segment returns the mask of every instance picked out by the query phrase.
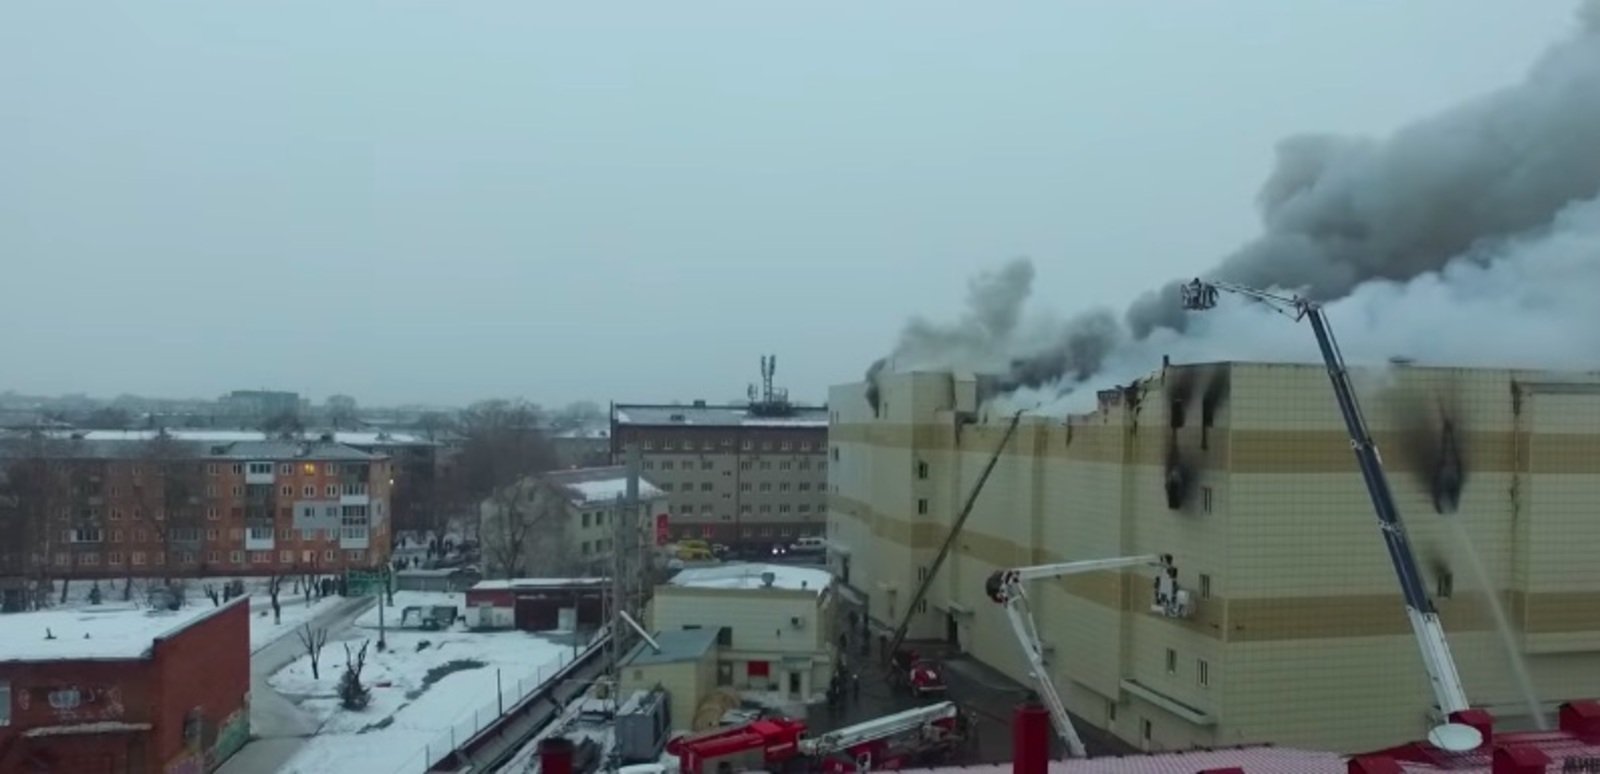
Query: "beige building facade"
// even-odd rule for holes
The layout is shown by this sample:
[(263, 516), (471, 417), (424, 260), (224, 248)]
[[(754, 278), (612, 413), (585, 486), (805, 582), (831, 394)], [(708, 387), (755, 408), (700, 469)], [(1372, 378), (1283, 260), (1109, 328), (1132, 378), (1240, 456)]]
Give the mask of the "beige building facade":
[[(667, 513), (666, 494), (644, 477), (639, 478), (636, 512), (626, 502), (628, 472), (624, 465), (554, 471), (532, 476), (485, 499), (480, 505), (479, 534), (491, 578), (519, 577), (531, 573), (541, 574), (582, 573), (604, 575), (611, 573), (617, 549), (631, 550), (641, 563), (655, 540), (653, 526), (656, 515)], [(618, 519), (630, 520), (619, 531)]]
[(680, 571), (668, 584), (657, 587), (651, 605), (650, 624), (655, 630), (710, 629), (721, 632), (716, 685), (736, 690), (778, 694), (800, 702), (823, 693), (834, 671), (835, 603), (830, 576), (824, 570), (760, 564), (732, 564)]
[[(1150, 573), (1098, 573), (1032, 583), (1029, 591), (1057, 684), (1075, 715), (1150, 750), (1262, 743), (1354, 752), (1421, 737), (1434, 722), (1433, 701), (1383, 542), (1323, 368), (1308, 365), (1236, 364), (1169, 366), (1131, 385), (1101, 392), (1097, 411), (1072, 417), (1025, 415), (980, 496), (961, 538), (912, 620), (912, 637), (953, 639), (981, 660), (1025, 681), (1020, 651), (1000, 609), (983, 595), (988, 574), (1005, 567), (1146, 554), (1172, 553), (1194, 609), (1186, 620), (1152, 615)], [(1600, 694), (1600, 376), (1398, 366), (1358, 378), (1363, 403), (1423, 574), (1436, 600), (1469, 696), (1510, 728), (1533, 723), (1505, 644), (1526, 664), (1533, 693), (1548, 713), (1561, 701)], [(1011, 417), (985, 411), (976, 381), (945, 373), (884, 374), (873, 406), (865, 384), (840, 385), (830, 393), (830, 560), (841, 581), (866, 598), (873, 619), (890, 627), (898, 621), (973, 484), (1002, 437)], [(1492, 600), (1502, 603), (1510, 631), (1495, 627)]]

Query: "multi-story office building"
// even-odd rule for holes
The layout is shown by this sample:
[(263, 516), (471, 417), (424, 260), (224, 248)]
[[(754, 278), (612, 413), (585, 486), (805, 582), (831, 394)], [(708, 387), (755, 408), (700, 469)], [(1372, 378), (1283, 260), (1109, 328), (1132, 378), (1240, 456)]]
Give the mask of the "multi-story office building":
[(0, 554), (0, 576), (79, 578), (331, 572), (381, 566), (388, 557), (390, 482), (394, 474), (389, 458), (327, 440), (214, 440), (197, 433), (185, 438), (152, 431), (143, 437), (99, 438), (87, 434), (51, 435), (20, 433), (0, 440), (5, 496), (0, 498), (0, 517), (8, 537)]
[[(1056, 683), (1079, 719), (1151, 750), (1267, 743), (1356, 752), (1419, 738), (1439, 719), (1374, 512), (1322, 366), (1234, 363), (1168, 367), (1131, 385), (1101, 392), (1098, 410), (1074, 416), (1026, 415), (1002, 452), (954, 549), (909, 619), (914, 637), (946, 639), (1026, 683), (1020, 649), (1001, 609), (985, 595), (985, 581), (1000, 568), (1086, 559), (1171, 554), (1194, 607), (1186, 619), (1151, 613), (1152, 575), (1146, 571), (1103, 572), (1030, 583), (1029, 593)], [(1435, 598), (1470, 700), (1498, 717), (1500, 730), (1532, 725), (1529, 697), (1548, 713), (1561, 701), (1600, 696), (1600, 568), (1591, 549), (1600, 543), (1600, 375), (1395, 366), (1377, 378), (1358, 378), (1362, 399), (1428, 589)], [(883, 374), (872, 403), (865, 383), (840, 386), (831, 391), (830, 541), (836, 571), (884, 626), (899, 622), (975, 482), (999, 445), (1011, 417), (985, 408), (977, 381), (933, 373)], [(1525, 663), (1530, 685), (1520, 688), (1511, 658)], [(1503, 607), (1508, 626), (1495, 625), (1494, 605)]]
[(698, 400), (692, 405), (614, 405), (612, 412), (611, 447), (614, 461), (622, 462), (628, 445), (637, 444), (641, 451), (643, 474), (664, 491), (669, 502), (672, 537), (706, 539), (735, 546), (752, 547), (791, 542), (795, 537), (822, 534), (825, 524), (827, 462), (827, 408), (754, 402), (749, 405), (710, 405)]

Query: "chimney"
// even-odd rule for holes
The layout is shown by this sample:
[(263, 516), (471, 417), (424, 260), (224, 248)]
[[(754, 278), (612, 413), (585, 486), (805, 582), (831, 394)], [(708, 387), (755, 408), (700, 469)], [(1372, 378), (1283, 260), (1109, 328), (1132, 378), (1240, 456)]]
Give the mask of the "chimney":
[(1051, 735), (1051, 721), (1049, 713), (1039, 702), (1037, 696), (1030, 694), (1027, 700), (1017, 706), (1014, 717), (1013, 732), (1013, 774), (1046, 774), (1050, 757)]
[(1600, 743), (1600, 702), (1590, 701), (1575, 701), (1562, 704), (1558, 712), (1558, 729), (1572, 735), (1587, 743)]
[(574, 743), (567, 738), (558, 736), (541, 740), (538, 750), (541, 774), (573, 774)]
[(1551, 761), (1548, 755), (1535, 747), (1521, 746), (1503, 746), (1495, 748), (1492, 758), (1491, 770), (1492, 774), (1545, 774)]

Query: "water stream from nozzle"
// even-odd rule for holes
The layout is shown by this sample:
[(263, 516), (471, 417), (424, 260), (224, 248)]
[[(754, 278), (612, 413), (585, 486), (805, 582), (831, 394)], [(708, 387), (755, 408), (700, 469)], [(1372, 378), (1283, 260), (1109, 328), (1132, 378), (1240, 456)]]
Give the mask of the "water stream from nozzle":
[(1474, 581), (1486, 599), (1516, 684), (1538, 729), (1542, 731), (1549, 728), (1530, 676), (1525, 659), (1518, 645), (1500, 598), (1499, 589), (1492, 581), (1459, 515), (1451, 515), (1444, 518), (1465, 558)]

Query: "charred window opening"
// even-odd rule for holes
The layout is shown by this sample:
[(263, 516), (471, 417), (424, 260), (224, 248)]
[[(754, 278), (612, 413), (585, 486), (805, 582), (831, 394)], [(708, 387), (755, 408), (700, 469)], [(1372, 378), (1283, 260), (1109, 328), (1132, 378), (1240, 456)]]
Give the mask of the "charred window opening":
[(1439, 599), (1449, 599), (1453, 594), (1453, 575), (1448, 571), (1441, 571), (1438, 575), (1436, 581), (1437, 588), (1435, 596)]
[(1183, 400), (1179, 399), (1171, 400), (1169, 417), (1170, 421), (1170, 426), (1174, 429), (1182, 428), (1185, 423), (1185, 405)]
[(1175, 444), (1169, 447), (1165, 468), (1164, 489), (1168, 507), (1172, 510), (1181, 510), (1187, 500), (1193, 477), (1191, 472), (1181, 458)]

